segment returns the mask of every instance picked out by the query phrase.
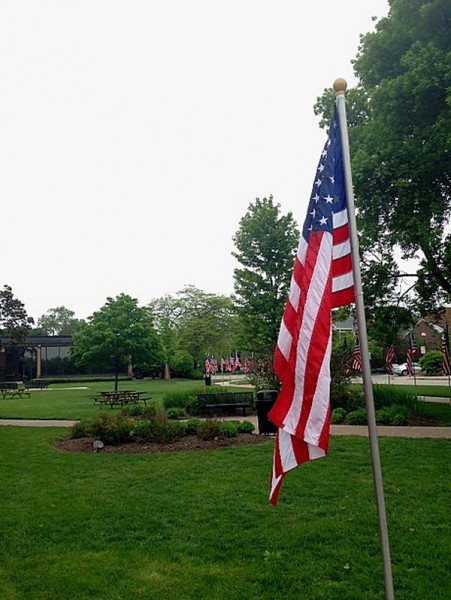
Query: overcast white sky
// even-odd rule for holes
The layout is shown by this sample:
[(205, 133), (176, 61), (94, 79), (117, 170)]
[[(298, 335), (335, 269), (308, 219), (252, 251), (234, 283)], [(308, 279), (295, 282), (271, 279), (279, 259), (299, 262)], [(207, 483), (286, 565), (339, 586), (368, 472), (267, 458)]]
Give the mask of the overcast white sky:
[(355, 84), (351, 61), (356, 56), (360, 34), (374, 29), (373, 19), (388, 15), (388, 0), (323, 0), (318, 2), (287, 0), (4, 0), (0, 5), (0, 123), (1, 287), (8, 283), (34, 319), (61, 304), (75, 312), (78, 318), (86, 318), (105, 303), (107, 297), (126, 292), (143, 304), (191, 284), (211, 294), (233, 293), (233, 236), (251, 201), (272, 194), (284, 213), (291, 211), (301, 227), (319, 156), (326, 136), (312, 110), (317, 97), (340, 76)]

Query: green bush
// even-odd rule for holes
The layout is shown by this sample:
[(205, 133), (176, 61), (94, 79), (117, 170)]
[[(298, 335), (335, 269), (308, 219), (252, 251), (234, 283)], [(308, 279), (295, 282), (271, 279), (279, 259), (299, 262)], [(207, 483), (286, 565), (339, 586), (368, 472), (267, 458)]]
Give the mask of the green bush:
[(196, 397), (191, 395), (188, 398), (185, 405), (185, 410), (188, 415), (192, 416), (196, 416), (200, 413), (198, 401)]
[(214, 419), (208, 419), (201, 422), (197, 429), (197, 435), (203, 440), (212, 440), (220, 437), (221, 433), (220, 427), (220, 423)]
[(255, 429), (255, 427), (251, 422), (247, 421), (241, 421), (243, 422), (238, 422), (237, 427), (238, 433), (253, 433)]
[(137, 442), (143, 442), (156, 441), (155, 428), (152, 420), (144, 420), (140, 421), (136, 421), (132, 436), (133, 440)]
[(238, 427), (236, 423), (232, 421), (226, 421), (221, 423), (219, 429), (222, 436), (227, 438), (236, 437), (238, 434)]
[(91, 419), (84, 419), (73, 425), (71, 431), (71, 438), (76, 439), (86, 438), (92, 437), (91, 432)]
[(429, 350), (420, 360), (420, 365), (423, 373), (427, 375), (442, 375), (442, 370), (443, 356), (441, 351), (437, 350)]
[(415, 394), (396, 386), (391, 385), (373, 384), (373, 396), (375, 409), (378, 410), (390, 407), (394, 405), (405, 407), (408, 415), (416, 416), (420, 416), (424, 415), (425, 409), (425, 404), (424, 400), (418, 398)]
[(182, 408), (169, 408), (166, 412), (166, 416), (170, 419), (177, 419), (181, 417), (185, 416), (185, 410)]
[(393, 405), (387, 409), (391, 415), (392, 419), (392, 424), (397, 426), (406, 425), (410, 413), (408, 407), (401, 405)]
[(192, 357), (187, 351), (183, 350), (178, 350), (170, 360), (169, 366), (173, 376), (178, 377), (188, 377), (192, 372), (194, 368), (194, 362)]
[(170, 408), (183, 408), (186, 412), (187, 406), (194, 400), (197, 404), (197, 400), (195, 396), (196, 393), (203, 393), (203, 391), (195, 392), (187, 390), (180, 390), (178, 391), (174, 391), (167, 394), (162, 398), (163, 406), (166, 412)]
[(375, 415), (376, 423), (382, 425), (388, 425), (392, 424), (392, 415), (389, 410), (384, 409), (380, 409), (375, 411)]
[(344, 422), (346, 415), (346, 411), (342, 408), (338, 407), (333, 410), (331, 414), (331, 423), (334, 424), (339, 424)]
[(201, 420), (197, 419), (190, 419), (184, 423), (185, 427), (186, 435), (197, 435), (197, 431), (199, 426), (202, 422)]
[(158, 414), (160, 415), (156, 415), (152, 421), (154, 428), (155, 434), (155, 438), (158, 443), (171, 443), (176, 439), (182, 437), (184, 433), (184, 429), (183, 425), (177, 422), (171, 421), (164, 415)]
[(348, 413), (345, 418), (345, 423), (348, 425), (364, 425), (367, 423), (367, 419), (366, 410), (362, 408)]

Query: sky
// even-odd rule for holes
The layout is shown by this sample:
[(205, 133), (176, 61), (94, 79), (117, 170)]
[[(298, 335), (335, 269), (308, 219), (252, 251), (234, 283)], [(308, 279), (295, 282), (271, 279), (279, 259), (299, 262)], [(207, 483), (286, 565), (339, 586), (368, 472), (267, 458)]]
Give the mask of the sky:
[(233, 237), (251, 202), (272, 194), (283, 215), (291, 211), (298, 225), (302, 226), (319, 157), (326, 135), (312, 109), (316, 101), (337, 77), (344, 77), (350, 87), (356, 83), (351, 62), (357, 55), (360, 35), (374, 30), (375, 22), (389, 13), (388, 0), (323, 0), (318, 2), (287, 0), (4, 0), (0, 5), (0, 189), (2, 254), (0, 288), (7, 283), (35, 321), (53, 307), (65, 306), (83, 320), (102, 307), (108, 298), (124, 293), (137, 299), (141, 307), (167, 294), (174, 295), (188, 284), (215, 295), (233, 294)]

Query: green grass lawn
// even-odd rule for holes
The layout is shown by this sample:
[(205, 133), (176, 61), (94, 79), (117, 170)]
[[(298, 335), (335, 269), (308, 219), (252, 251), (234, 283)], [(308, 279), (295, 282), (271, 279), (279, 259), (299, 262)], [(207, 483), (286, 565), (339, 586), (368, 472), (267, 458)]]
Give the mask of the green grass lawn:
[[(368, 441), (364, 438), (332, 438), (329, 457), (302, 466), (287, 475), (275, 510), (267, 502), (273, 440), (262, 445), (209, 451), (139, 455), (73, 454), (54, 449), (53, 442), (69, 435), (62, 429), (4, 427), (0, 428), (1, 475), (0, 504), (0, 599), (5, 600), (31, 599), (36, 600), (123, 600), (138, 599), (187, 600), (273, 599), (384, 600), (380, 549)], [(449, 441), (382, 438), (380, 446), (396, 600), (448, 600), (451, 587), (449, 508), (451, 467)]]
[[(0, 418), (53, 419), (79, 419), (89, 417), (98, 414), (100, 410), (112, 410), (108, 407), (101, 409), (93, 403), (93, 397), (101, 390), (114, 390), (114, 382), (82, 382), (78, 384), (52, 384), (45, 390), (31, 390), (30, 397), (3, 399), (0, 395)], [(205, 389), (202, 381), (173, 380), (169, 381), (155, 380), (140, 380), (131, 382), (122, 380), (119, 384), (119, 389), (130, 389), (146, 392), (146, 397), (151, 397), (153, 402), (159, 406), (165, 394), (171, 391), (189, 389), (200, 391)]]

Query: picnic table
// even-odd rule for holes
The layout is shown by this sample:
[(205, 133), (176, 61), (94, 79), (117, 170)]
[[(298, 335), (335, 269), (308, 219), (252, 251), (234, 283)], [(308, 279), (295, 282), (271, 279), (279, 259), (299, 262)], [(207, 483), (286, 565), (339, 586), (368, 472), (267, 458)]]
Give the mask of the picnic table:
[(22, 386), (21, 386), (16, 382), (0, 382), (0, 392), (4, 398), (21, 398), (24, 396), (30, 396), (30, 392)]
[(94, 397), (94, 403), (101, 405), (109, 405), (111, 409), (115, 406), (123, 406), (132, 403), (137, 404), (142, 401), (147, 407), (147, 398), (144, 396), (145, 392), (139, 392), (132, 390), (121, 390), (119, 391), (100, 391), (98, 395)]

